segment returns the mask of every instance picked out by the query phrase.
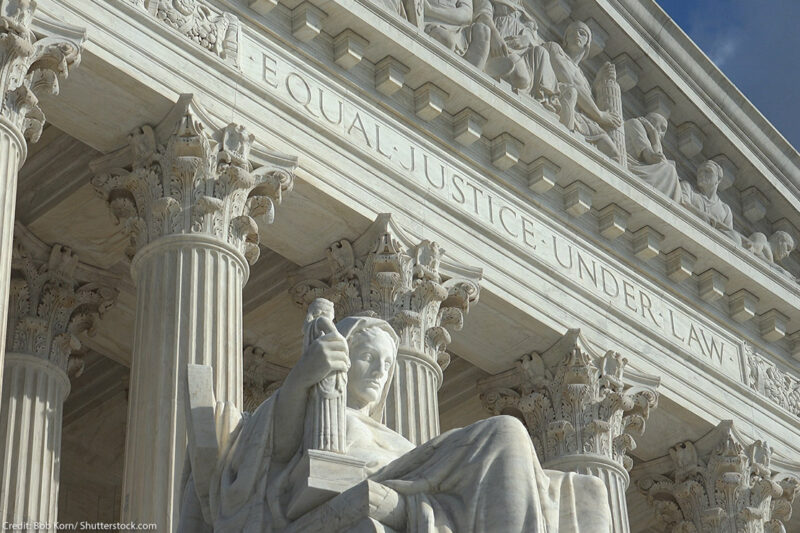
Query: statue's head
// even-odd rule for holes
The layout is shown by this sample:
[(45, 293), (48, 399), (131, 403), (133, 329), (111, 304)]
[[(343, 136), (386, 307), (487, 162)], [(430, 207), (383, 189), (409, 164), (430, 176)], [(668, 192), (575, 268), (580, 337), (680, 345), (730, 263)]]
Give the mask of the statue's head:
[(707, 160), (698, 167), (696, 179), (698, 188), (700, 191), (709, 196), (715, 192), (723, 176), (723, 170), (721, 166), (712, 160)]
[(592, 37), (592, 32), (588, 25), (580, 21), (574, 21), (567, 26), (565, 31), (563, 44), (565, 49), (571, 55), (579, 52), (578, 56), (575, 60), (579, 63), (588, 55)]
[(356, 316), (345, 318), (336, 324), (337, 329), (341, 335), (345, 337), (348, 343), (351, 366), (348, 375), (347, 395), (349, 408), (361, 409), (367, 407), (370, 416), (379, 422), (382, 418), (385, 401), (395, 370), (399, 338), (389, 323), (382, 319)]
[(668, 128), (668, 121), (664, 116), (657, 112), (651, 112), (646, 115), (647, 119), (653, 126), (659, 134), (659, 136), (662, 140)]
[(795, 248), (795, 243), (790, 234), (784, 231), (777, 231), (770, 236), (769, 240), (773, 255), (773, 259), (775, 262), (779, 262), (788, 256)]

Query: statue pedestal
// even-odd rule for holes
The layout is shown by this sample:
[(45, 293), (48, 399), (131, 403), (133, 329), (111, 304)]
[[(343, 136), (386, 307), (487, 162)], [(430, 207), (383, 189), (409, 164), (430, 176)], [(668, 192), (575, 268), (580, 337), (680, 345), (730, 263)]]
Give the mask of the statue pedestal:
[(302, 487), (293, 497), (288, 507), (287, 517), (292, 520), (296, 519), (334, 496), (346, 491), (366, 479), (365, 461), (338, 453), (312, 449), (307, 451), (296, 468), (295, 473), (301, 481)]

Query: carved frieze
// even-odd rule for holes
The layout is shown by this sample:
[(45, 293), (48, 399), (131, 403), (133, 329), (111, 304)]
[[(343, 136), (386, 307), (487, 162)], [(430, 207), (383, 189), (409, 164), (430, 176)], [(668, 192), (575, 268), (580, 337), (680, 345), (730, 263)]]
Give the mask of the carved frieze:
[(401, 346), (423, 355), (443, 368), (449, 364), (450, 357), (445, 350), (451, 338), (448, 329), (458, 330), (462, 327), (464, 316), (478, 299), (481, 270), (455, 265), (444, 259), (444, 251), (435, 241), (423, 240), (414, 245), (396, 226), (390, 215), (380, 215), (367, 232), (353, 242), (346, 239), (336, 242), (328, 249), (326, 260), (304, 268), (292, 277), (293, 286), (291, 292), (297, 303), (305, 308), (316, 298), (325, 298), (334, 302), (337, 321), (345, 316), (368, 315), (383, 318), (391, 323), (400, 337)]
[(764, 356), (758, 353), (752, 345), (747, 342), (744, 346), (744, 353), (746, 357), (745, 383), (752, 389), (793, 414), (800, 417), (800, 378), (781, 370)]
[(636, 446), (632, 435), (643, 433), (650, 410), (658, 404), (658, 378), (647, 377), (649, 384), (631, 386), (623, 381), (627, 360), (617, 353), (610, 351), (600, 357), (590, 350), (577, 329), (573, 329), (548, 350), (541, 354), (534, 352), (523, 357), (511, 371), (479, 382), (483, 405), (494, 414), (512, 414), (522, 418), (530, 434), (538, 455), (545, 464), (569, 455), (595, 455), (607, 458), (630, 471), (632, 459), (626, 454)]
[(687, 441), (670, 448), (670, 456), (641, 464), (642, 475), (637, 484), (653, 508), (658, 522), (664, 531), (688, 533), (692, 532), (725, 533), (735, 531), (753, 531), (777, 533), (786, 531), (784, 524), (791, 517), (792, 503), (800, 485), (800, 479), (792, 474), (776, 472), (771, 463), (773, 452), (768, 444), (760, 440), (748, 445), (730, 421), (724, 421), (707, 435), (695, 442)]
[(143, 126), (129, 135), (129, 147), (91, 163), (96, 175), (92, 182), (132, 240), (128, 254), (132, 256), (145, 245), (165, 235), (182, 234), (202, 234), (214, 237), (238, 249), (252, 265), (259, 256), (258, 226), (255, 217), (270, 224), (274, 217), (275, 206), (292, 187), (295, 162), (290, 158), (275, 156), (273, 163), (254, 170), (249, 158), (254, 138), (244, 126), (232, 123), (217, 130), (191, 95), (184, 95), (168, 117), (158, 127)]
[(80, 360), (70, 361), (70, 356), (82, 347), (77, 335), (84, 332), (92, 334), (96, 321), (115, 301), (118, 292), (96, 276), (92, 279), (91, 268), (80, 264), (77, 257), (69, 249), (57, 244), (50, 247), (39, 241), (23, 226), (18, 224), (15, 229), (10, 288), (8, 328), (5, 351), (33, 355), (49, 361), (70, 374), (79, 374), (82, 365)]
[(195, 42), (196, 44), (235, 66), (239, 66), (239, 53), (241, 29), (239, 20), (234, 14), (217, 10), (203, 0), (133, 0), (134, 4), (143, 7), (160, 21)]
[(0, 4), (0, 89), (2, 93), (2, 115), (31, 142), (36, 142), (41, 134), (45, 119), (39, 104), (39, 96), (59, 93), (59, 78), (66, 78), (70, 70), (79, 64), (84, 36), (82, 30), (61, 25), (52, 24), (52, 29), (61, 33), (42, 36), (34, 34), (31, 25), (36, 4), (32, 1), (20, 1), (2, 0)]

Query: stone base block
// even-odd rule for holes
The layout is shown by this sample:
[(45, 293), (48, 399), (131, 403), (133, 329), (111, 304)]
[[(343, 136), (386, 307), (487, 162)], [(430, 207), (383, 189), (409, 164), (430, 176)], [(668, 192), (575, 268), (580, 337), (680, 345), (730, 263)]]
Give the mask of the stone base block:
[(332, 497), (345, 491), (366, 479), (365, 462), (361, 460), (342, 454), (318, 450), (308, 450), (295, 471), (299, 478), (303, 480), (305, 484), (290, 501), (287, 511), (287, 516), (291, 519), (299, 517), (313, 509)]

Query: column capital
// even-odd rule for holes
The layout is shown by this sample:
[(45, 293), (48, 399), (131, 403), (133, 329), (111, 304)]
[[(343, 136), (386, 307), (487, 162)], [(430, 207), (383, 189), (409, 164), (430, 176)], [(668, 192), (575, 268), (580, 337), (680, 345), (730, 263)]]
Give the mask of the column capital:
[(731, 420), (725, 420), (697, 441), (685, 441), (671, 448), (668, 456), (637, 465), (636, 483), (640, 491), (645, 494), (655, 513), (657, 521), (668, 531), (700, 531), (712, 533), (722, 533), (730, 531), (786, 531), (784, 523), (790, 518), (794, 498), (800, 488), (799, 464), (794, 464), (794, 472), (780, 471), (771, 465), (779, 462), (768, 444), (762, 440), (750, 441), (741, 435)]
[(95, 175), (92, 182), (99, 194), (108, 202), (112, 212), (132, 239), (128, 254), (132, 257), (146, 245), (164, 236), (200, 234), (214, 237), (238, 250), (251, 265), (259, 258), (259, 224), (271, 224), (274, 219), (275, 206), (281, 202), (283, 194), (291, 190), (297, 159), (272, 152), (259, 153), (260, 159), (267, 162), (256, 169), (251, 161), (254, 137), (244, 126), (234, 123), (219, 127), (208, 115), (192, 94), (181, 96), (172, 111), (155, 128), (145, 124), (130, 134), (128, 146), (116, 152), (97, 159), (90, 164)]
[(326, 259), (303, 268), (290, 277), (290, 291), (297, 304), (305, 309), (315, 298), (325, 298), (334, 302), (336, 320), (355, 315), (366, 315), (379, 317), (391, 323), (401, 339), (401, 351), (411, 351), (444, 368), (449, 364), (450, 357), (445, 350), (451, 339), (448, 329), (459, 330), (471, 304), (478, 301), (482, 270), (452, 263), (444, 258), (445, 252), (436, 242), (425, 240), (415, 242), (404, 233), (389, 214), (380, 214), (367, 231), (354, 241), (343, 239), (334, 243), (328, 248)]
[(36, 3), (30, 0), (0, 0), (0, 89), (2, 93), (1, 115), (28, 141), (35, 142), (39, 139), (45, 120), (44, 114), (38, 104), (38, 97), (45, 94), (57, 94), (59, 90), (59, 78), (66, 78), (70, 69), (79, 64), (85, 33), (83, 29), (50, 20), (38, 19), (36, 26), (44, 31), (34, 32), (32, 28)]
[(628, 361), (618, 353), (609, 351), (601, 355), (590, 348), (578, 329), (571, 329), (557, 342), (543, 353), (534, 352), (525, 356), (509, 371), (480, 381), (478, 386), (484, 406), (494, 414), (513, 414), (524, 421), (543, 465), (550, 463), (562, 463), (565, 457), (593, 456), (610, 461), (629, 471), (633, 460), (626, 454), (636, 446), (632, 434), (642, 434), (649, 411), (657, 405), (659, 378), (630, 371), (624, 372)]
[(80, 262), (70, 249), (57, 244), (52, 246), (42, 243), (21, 224), (16, 224), (12, 258), (11, 283), (6, 351), (32, 355), (51, 362), (66, 373), (71, 372), (69, 357), (82, 347), (77, 335), (84, 332), (92, 334), (99, 317), (113, 305), (118, 293), (112, 286), (113, 280), (102, 272)]

